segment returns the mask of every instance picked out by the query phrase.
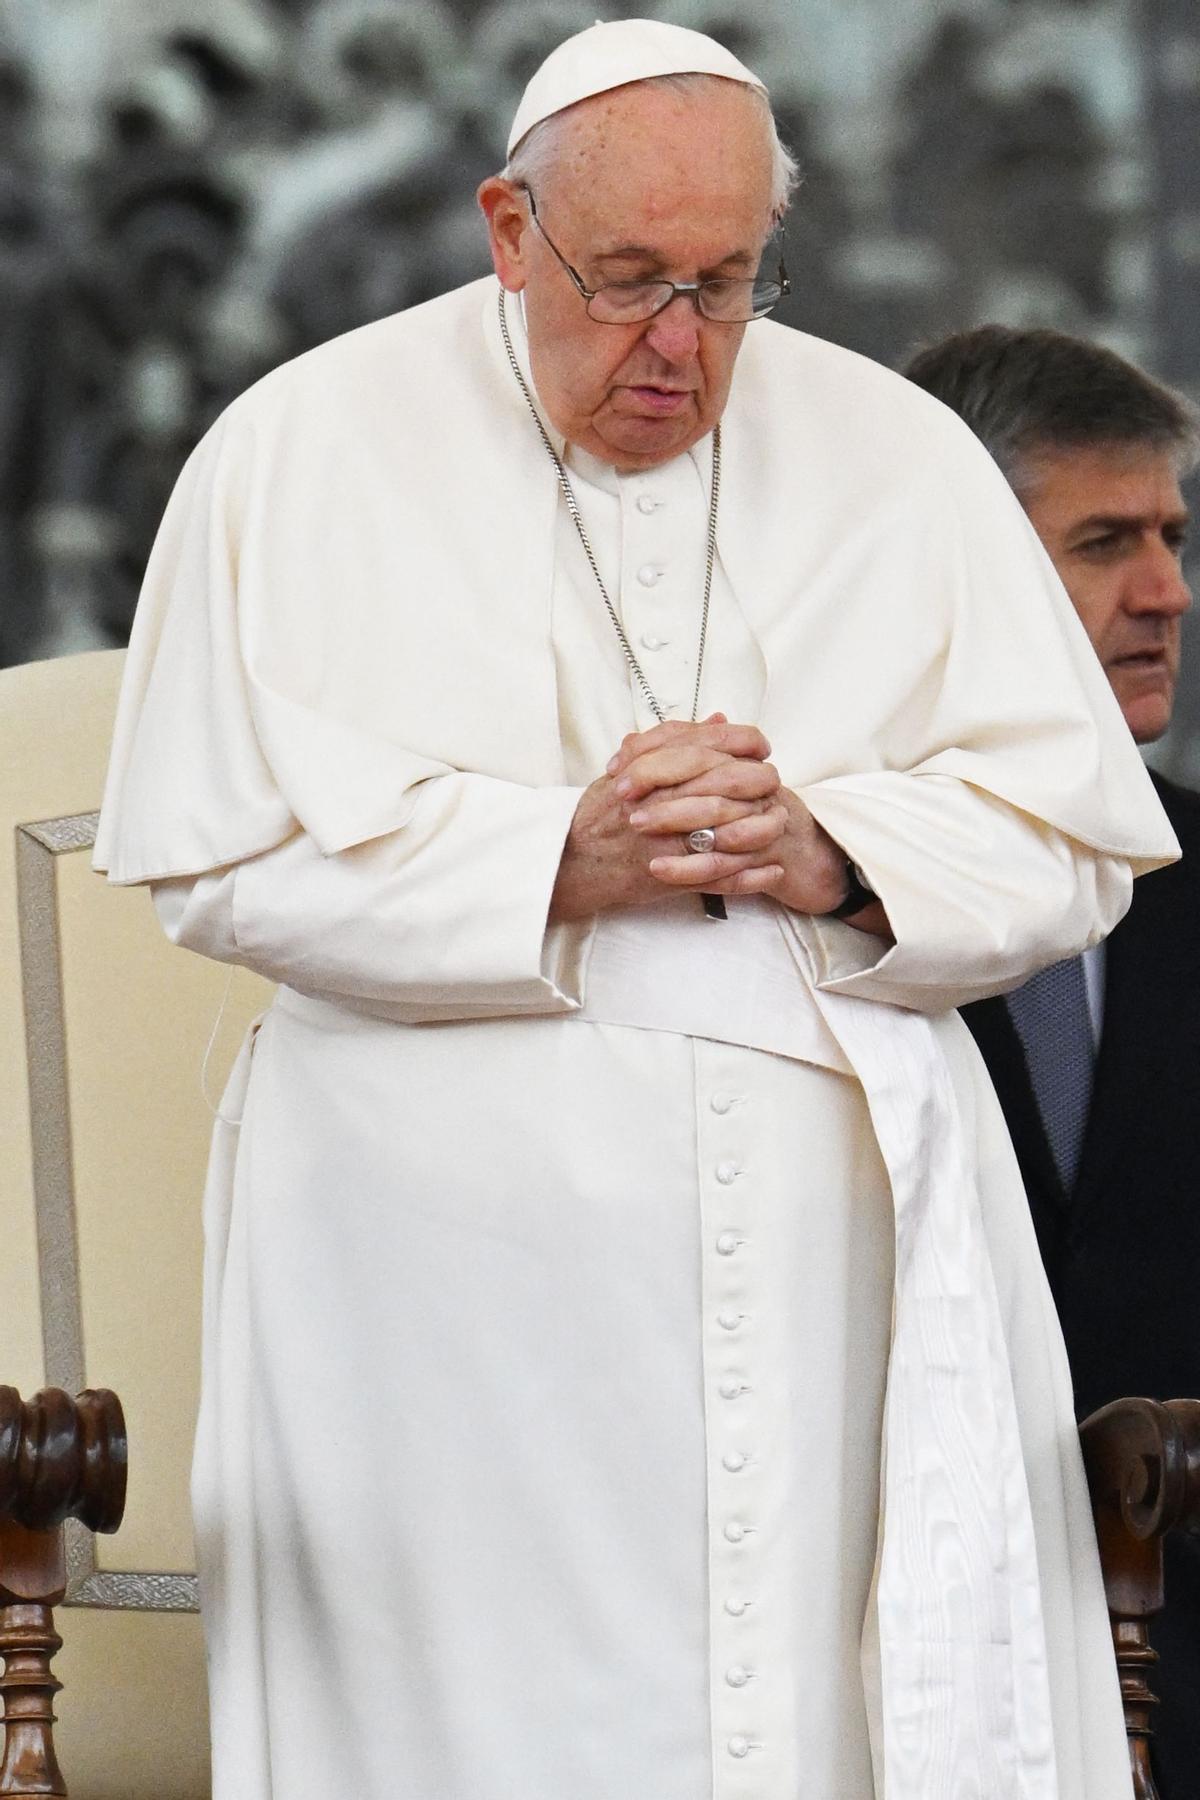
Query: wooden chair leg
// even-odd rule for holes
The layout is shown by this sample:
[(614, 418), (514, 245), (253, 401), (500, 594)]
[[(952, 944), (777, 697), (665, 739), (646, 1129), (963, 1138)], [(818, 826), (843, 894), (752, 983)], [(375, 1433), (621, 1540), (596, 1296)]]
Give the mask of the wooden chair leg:
[(1112, 1618), (1112, 1628), (1123, 1703), (1135, 1800), (1160, 1800), (1150, 1763), (1150, 1740), (1153, 1734), (1152, 1713), (1160, 1702), (1149, 1686), (1147, 1678), (1158, 1661), (1158, 1653), (1151, 1647), (1145, 1619)]
[(0, 1765), (0, 1796), (67, 1796), (67, 1789), (56, 1756), (53, 1739), (53, 1700), (61, 1685), (51, 1671), (51, 1662), (62, 1641), (54, 1627), (52, 1608), (65, 1594), (65, 1562), (62, 1530), (32, 1531), (10, 1519), (0, 1521), (0, 1657), (5, 1665), (0, 1685), (4, 1703), (3, 1756)]

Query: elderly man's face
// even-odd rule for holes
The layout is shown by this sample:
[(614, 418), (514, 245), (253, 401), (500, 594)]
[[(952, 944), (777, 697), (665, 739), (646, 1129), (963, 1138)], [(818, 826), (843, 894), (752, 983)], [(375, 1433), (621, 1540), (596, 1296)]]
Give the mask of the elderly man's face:
[[(754, 277), (771, 227), (772, 152), (769, 129), (762, 106), (739, 84), (720, 81), (688, 94), (638, 83), (582, 103), (565, 119), (558, 154), (535, 194), (540, 222), (589, 289), (611, 282), (658, 278), (689, 282), (710, 277)], [(706, 320), (687, 296), (678, 296), (654, 319), (621, 326), (593, 321), (570, 277), (531, 221), (527, 198), (504, 181), (491, 180), (480, 189), (480, 202), (488, 216), (495, 267), (506, 289), (523, 292), (533, 371), (538, 393), (555, 426), (572, 442), (620, 469), (650, 468), (679, 454), (712, 430), (724, 407), (745, 327)]]
[(1179, 663), (1181, 618), (1192, 602), (1180, 565), (1189, 520), (1172, 456), (1146, 447), (1110, 447), (1046, 450), (1031, 459), (1022, 503), (1050, 555), (1101, 662), (1135, 740), (1143, 744), (1161, 736), (1169, 724)]

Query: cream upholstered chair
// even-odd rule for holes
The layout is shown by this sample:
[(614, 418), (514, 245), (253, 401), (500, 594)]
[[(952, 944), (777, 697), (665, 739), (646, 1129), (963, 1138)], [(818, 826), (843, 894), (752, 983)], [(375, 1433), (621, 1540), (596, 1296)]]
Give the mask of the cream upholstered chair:
[[(30, 1394), (42, 1386), (114, 1388), (124, 1403), (130, 1438), (129, 1502), (120, 1534), (94, 1541), (76, 1529), (70, 1545), (71, 1587), (56, 1620), (65, 1644), (54, 1665), (63, 1684), (56, 1741), (72, 1800), (200, 1800), (209, 1792), (203, 1665), (187, 1498), (188, 1466), (197, 1392), (202, 1182), (210, 1118), (199, 1081), (204, 1052), (226, 988), (226, 972), (168, 946), (144, 890), (113, 890), (90, 870), (90, 855), (123, 656), (112, 650), (0, 671), (0, 1382)], [(217, 1092), (246, 1024), (270, 995), (265, 983), (238, 970), (220, 1026), (209, 1086)]]

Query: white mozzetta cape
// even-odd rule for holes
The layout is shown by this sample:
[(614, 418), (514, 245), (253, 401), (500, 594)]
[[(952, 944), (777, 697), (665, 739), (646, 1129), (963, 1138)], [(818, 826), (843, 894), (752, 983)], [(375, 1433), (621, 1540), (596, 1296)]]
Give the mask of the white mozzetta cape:
[[(784, 780), (798, 791), (882, 893), (895, 947), (761, 905), (717, 931), (677, 909), (607, 924), (544, 930), (552, 876), (579, 789), (634, 722), (617, 647), (595, 664), (595, 702), (562, 734), (555, 616), (557, 487), (509, 371), (488, 281), (324, 347), (240, 399), (197, 452), (174, 498), (148, 571), (96, 857), (124, 882), (202, 875), (235, 864), (227, 923), (176, 933), (288, 984), (234, 1097), (247, 1108), (241, 1146), (218, 1143), (211, 1196), (205, 1419), (196, 1479), (220, 1743), (217, 1795), (303, 1800), (328, 1788), (342, 1765), (299, 1721), (328, 1715), (296, 1649), (337, 1614), (335, 1509), (372, 1478), (364, 1443), (340, 1442), (324, 1513), (302, 1493), (304, 1410), (283, 1399), (310, 1340), (290, 1334), (288, 1308), (318, 1313), (330, 1263), (355, 1319), (342, 1321), (324, 1349), (330, 1389), (385, 1341), (400, 1388), (425, 1387), (478, 1335), (495, 1350), (455, 1392), (459, 1437), (413, 1393), (397, 1425), (423, 1418), (424, 1448), (456, 1468), (439, 1512), (460, 1510), (459, 1537), (415, 1516), (406, 1459), (392, 1472), (411, 1569), (378, 1630), (400, 1633), (398, 1665), (383, 1657), (383, 1692), (408, 1688), (411, 1719), (367, 1719), (364, 1742), (390, 1745), (354, 1791), (376, 1797), (400, 1756), (423, 1800), (784, 1800), (811, 1791), (864, 1800), (857, 1722), (839, 1722), (801, 1661), (804, 1583), (823, 1559), (870, 1567), (848, 1495), (802, 1556), (821, 1507), (806, 1495), (846, 1414), (883, 1429), (883, 1523), (866, 1710), (875, 1716), (876, 1790), (890, 1800), (1114, 1800), (1128, 1790), (1067, 1392), (1027, 1221), (1013, 1227), (1010, 1158), (997, 1185), (986, 1096), (952, 1023), (920, 1018), (1014, 981), (1110, 930), (1127, 902), (1130, 874), (1176, 853), (1122, 719), (1022, 514), (986, 455), (948, 413), (867, 362), (766, 323), (747, 332), (723, 428), (720, 569), (761, 652), (767, 677), (761, 720)], [(542, 1288), (571, 1299), (547, 1366), (571, 1359), (600, 1368), (626, 1281), (545, 1238), (545, 1213), (565, 1192), (570, 1229), (586, 1235), (594, 1212), (588, 1170), (620, 1161), (602, 1125), (625, 1133), (647, 1094), (658, 1106), (633, 1138), (620, 1195), (674, 1196), (671, 1228), (650, 1260), (661, 1286), (633, 1310), (662, 1309), (643, 1366), (676, 1367), (687, 1395), (690, 1343), (705, 1403), (696, 1422), (717, 1469), (707, 1493), (709, 1739), (671, 1710), (692, 1687), (687, 1606), (664, 1607), (643, 1712), (613, 1669), (629, 1649), (559, 1650), (537, 1681), (540, 1707), (511, 1671), (534, 1667), (491, 1635), (505, 1616), (558, 1642), (505, 1505), (504, 1450), (479, 1448), (541, 1369), (460, 1234), (548, 1258)], [(860, 1289), (834, 1266), (889, 1188), (896, 1240), (894, 1339), (884, 1406), (881, 1362), (829, 1374), (822, 1401), (791, 1393), (793, 1362), (811, 1353), (788, 1311), (824, 1321), (814, 1373), (853, 1312)], [(623, 1477), (596, 1474), (623, 1429), (596, 1427), (594, 1458), (548, 1460), (577, 1508), (624, 1489), (638, 1518), (667, 1490), (650, 1468), (675, 1426), (646, 1400), (647, 1430)], [(772, 988), (770, 1021), (723, 1026), (705, 990), (743, 997), (746, 969), (779, 970), (779, 931), (792, 948), (795, 991)], [(622, 1567), (611, 1528), (593, 1558), (613, 1596), (642, 1587), (665, 1545), (637, 1526)], [(756, 1104), (772, 1121), (747, 1164), (686, 1120)], [(250, 1513), (289, 1519), (314, 1565), (276, 1573)], [(392, 1231), (435, 1243), (451, 1221), (456, 1265), (416, 1282), (421, 1253), (393, 1261)], [(389, 1300), (422, 1313), (443, 1292), (438, 1325), (398, 1350)], [(715, 1250), (687, 1323), (688, 1219)], [(788, 1196), (800, 1165), (822, 1170), (822, 1226)], [(627, 1741), (589, 1740), (589, 1694), (611, 1682), (612, 1729)], [(721, 1483), (758, 1496), (752, 1522), (730, 1517), (718, 1534)], [(449, 1571), (493, 1539), (505, 1551), (464, 1583)], [(856, 1449), (845, 1471), (873, 1494), (880, 1464)], [(864, 1287), (862, 1332), (886, 1326), (886, 1300)], [(332, 1192), (344, 1196), (345, 1221), (319, 1258)], [(476, 1148), (502, 1092), (517, 1113)], [(724, 1447), (722, 1406), (757, 1443)], [(676, 1511), (686, 1550), (696, 1494), (680, 1491)], [(667, 1229), (652, 1206), (637, 1227), (646, 1245)], [(417, 1117), (400, 1129), (401, 1096), (424, 1093)], [(445, 1739), (431, 1750), (417, 1721), (436, 1715)], [(658, 1036), (661, 1073), (630, 1040)], [(487, 1185), (522, 1190), (495, 1216)], [(552, 1407), (537, 1428), (546, 1445), (562, 1427)]]
[[(95, 860), (118, 883), (198, 871), (254, 855), (302, 828), (329, 854), (403, 825), (417, 782), (458, 769), (533, 788), (563, 782), (549, 617), (557, 488), (504, 359), (493, 317), (496, 285), (488, 280), (335, 341), (270, 376), (233, 405), (191, 459), (170, 506), (148, 570), (114, 750), (112, 784)], [(747, 331), (725, 420), (719, 555), (767, 658), (769, 685), (762, 723), (788, 785), (829, 790), (826, 808), (856, 854), (853, 816), (899, 810), (889, 841), (915, 830), (942, 777), (964, 782), (1141, 871), (1178, 854), (1103, 678), (1035, 539), (990, 459), (946, 411), (876, 365), (767, 321)], [(888, 904), (904, 907), (912, 878), (892, 883)], [(922, 888), (939, 891), (941, 871), (919, 871)], [(173, 767), (168, 804), (161, 759), (167, 746)], [(897, 782), (893, 770), (940, 780)]]

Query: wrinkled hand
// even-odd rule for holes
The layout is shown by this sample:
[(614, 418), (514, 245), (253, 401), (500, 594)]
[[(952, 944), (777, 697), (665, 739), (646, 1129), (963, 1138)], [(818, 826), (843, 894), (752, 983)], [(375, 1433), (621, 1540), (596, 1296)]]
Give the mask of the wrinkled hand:
[[(719, 766), (672, 787), (661, 781), (654, 790), (648, 784), (685, 727), (670, 724), (626, 742), (617, 758), (618, 787), (637, 803), (629, 813), (632, 828), (655, 839), (672, 830), (682, 836), (704, 824), (716, 830), (718, 840), (712, 852), (693, 854), (678, 845), (669, 850), (657, 849), (649, 864), (651, 874), (666, 886), (702, 892), (766, 893), (799, 912), (823, 913), (838, 905), (845, 892), (845, 854), (821, 828), (801, 800), (782, 785), (774, 768), (764, 761), (752, 766), (772, 782), (765, 794), (752, 801), (728, 797), (748, 787), (746, 777)], [(726, 726), (726, 732), (747, 732), (754, 728)], [(759, 754), (746, 743), (744, 756)], [(770, 754), (764, 740), (761, 753)], [(653, 741), (662, 737), (662, 749)]]
[[(601, 778), (582, 795), (564, 851), (550, 913), (551, 920), (578, 918), (613, 908), (651, 904), (679, 891), (733, 895), (767, 893), (798, 910), (817, 912), (836, 907), (844, 891), (844, 856), (795, 795), (782, 787), (765, 739), (756, 727), (733, 725), (717, 714), (693, 725), (673, 721), (627, 737)], [(690, 831), (707, 826), (718, 833), (713, 852), (689, 854), (683, 840)]]
[[(777, 772), (764, 761), (770, 747), (757, 728), (730, 725), (722, 714), (695, 724), (670, 724), (627, 737), (605, 771), (581, 796), (565, 845), (550, 911), (551, 921), (583, 917), (609, 909), (650, 904), (670, 898), (672, 887), (658, 879), (650, 866), (659, 856), (699, 862), (701, 858), (687, 858), (682, 836), (720, 813), (726, 829), (750, 834), (740, 851), (725, 858), (725, 886), (695, 883), (695, 891), (742, 893), (759, 891), (772, 872), (752, 866), (763, 861), (760, 851), (778, 835), (780, 820), (763, 819), (779, 784)], [(642, 799), (668, 793), (676, 804), (675, 815), (658, 829), (634, 828), (629, 817)]]

